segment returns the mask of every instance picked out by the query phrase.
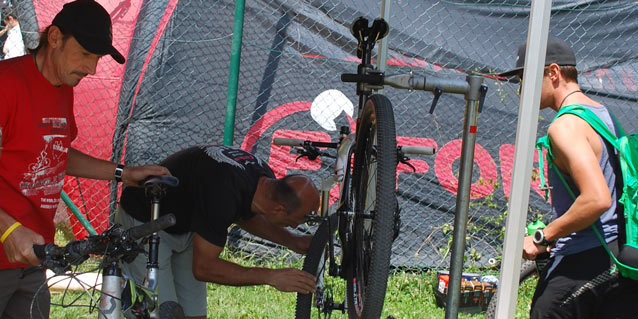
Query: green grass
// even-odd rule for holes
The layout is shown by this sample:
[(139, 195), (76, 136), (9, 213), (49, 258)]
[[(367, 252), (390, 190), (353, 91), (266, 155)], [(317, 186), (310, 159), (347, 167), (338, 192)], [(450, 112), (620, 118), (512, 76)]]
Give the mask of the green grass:
[[(207, 300), (208, 318), (249, 319), (269, 319), (294, 318), (296, 299), (296, 294), (288, 293), (283, 293), (269, 286), (232, 287), (213, 284), (208, 284)], [(445, 309), (437, 307), (433, 291), (433, 285), (436, 280), (436, 271), (418, 272), (396, 271), (389, 278), (382, 318), (386, 318), (390, 315), (397, 319), (436, 319), (445, 317)], [(224, 257), (234, 262), (245, 265), (270, 267), (274, 268), (287, 267), (294, 267), (301, 268), (301, 262), (291, 264), (286, 262), (282, 259), (271, 261), (265, 263), (241, 254), (224, 252)], [(51, 319), (82, 318), (96, 318), (97, 314), (95, 310), (90, 315), (87, 308), (51, 306)], [(519, 299), (517, 304), (516, 319), (528, 318), (529, 306), (536, 280), (528, 280), (519, 290)], [(472, 314), (460, 312), (459, 318), (466, 319), (473, 319), (484, 318), (484, 313)], [(52, 295), (52, 303), (60, 303), (63, 295), (59, 293)], [(343, 299), (343, 284), (335, 293), (337, 299)], [(340, 319), (348, 316), (339, 312), (334, 312), (331, 318)], [(76, 293), (65, 296), (65, 303), (80, 295)], [(83, 304), (87, 304), (88, 299), (84, 295)], [(317, 318), (316, 313), (312, 318)]]

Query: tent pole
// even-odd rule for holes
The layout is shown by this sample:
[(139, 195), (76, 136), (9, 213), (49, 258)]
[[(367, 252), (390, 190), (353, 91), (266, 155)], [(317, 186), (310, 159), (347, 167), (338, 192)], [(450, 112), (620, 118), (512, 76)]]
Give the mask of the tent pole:
[(524, 67), (525, 69), (518, 118), (513, 170), (511, 184), (511, 196), (509, 201), (504, 242), (503, 257), (501, 263), (500, 280), (497, 295), (498, 299), (496, 313), (496, 319), (514, 318), (518, 293), (519, 277), (522, 255), (524, 229), (527, 217), (533, 159), (538, 122), (541, 89), (551, 12), (552, 1), (540, 0), (533, 0), (531, 8)]
[[(386, 68), (387, 62), (387, 56), (389, 37), (389, 33), (388, 35), (382, 39), (378, 41), (378, 58), (376, 62), (378, 70), (384, 73)], [(390, 8), (391, 0), (381, 0), (381, 16), (390, 26), (390, 31), (391, 33), (390, 16)]]
[(233, 142), (236, 107), (238, 86), (239, 73), (240, 69), (241, 51), (243, 32), (243, 26), (245, 6), (245, 0), (237, 0), (236, 2), (235, 10), (233, 34), (233, 38), (231, 50), (230, 65), (228, 84), (226, 111), (224, 134), (224, 145), (228, 146), (232, 146)]

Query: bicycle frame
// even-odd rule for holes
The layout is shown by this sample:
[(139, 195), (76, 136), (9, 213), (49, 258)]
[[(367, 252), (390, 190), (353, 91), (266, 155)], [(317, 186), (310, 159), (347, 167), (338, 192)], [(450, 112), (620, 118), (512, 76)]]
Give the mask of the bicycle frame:
[[(66, 270), (70, 269), (70, 265), (80, 265), (90, 254), (103, 254), (102, 262), (103, 266), (102, 284), (98, 308), (98, 319), (120, 319), (124, 313), (125, 317), (144, 318), (160, 318), (160, 308), (164, 308), (179, 312), (179, 305), (170, 302), (160, 307), (158, 300), (158, 254), (159, 240), (158, 231), (171, 226), (175, 224), (175, 216), (169, 215), (159, 218), (160, 200), (164, 195), (168, 186), (173, 187), (178, 185), (178, 180), (170, 175), (148, 179), (144, 185), (147, 193), (152, 199), (151, 221), (147, 223), (122, 231), (120, 225), (114, 225), (103, 234), (91, 236), (85, 240), (75, 241), (64, 247), (58, 247), (52, 244), (42, 246), (34, 245), (34, 250), (39, 258), (43, 259), (43, 266), (50, 268), (57, 274), (64, 274)], [(139, 245), (136, 241), (149, 236), (149, 252), (147, 262), (147, 271), (143, 284), (137, 284), (131, 279), (126, 279), (123, 274), (121, 266), (122, 261), (130, 262), (139, 254)], [(126, 314), (122, 308), (123, 289), (130, 289), (131, 304), (127, 305)]]
[[(122, 314), (122, 291), (124, 287), (122, 283), (124, 279), (119, 261), (113, 261), (104, 269), (102, 291), (100, 299), (100, 309), (98, 319), (120, 319)], [(150, 293), (151, 302), (150, 305), (150, 318), (155, 319), (159, 318), (158, 282), (158, 261), (159, 237), (158, 232), (154, 232), (150, 237), (148, 247), (147, 272), (143, 284), (138, 287)], [(151, 196), (151, 221), (155, 221), (159, 218), (160, 206), (160, 201), (165, 193), (165, 189), (164, 182), (160, 182), (159, 179), (147, 186), (146, 194)]]

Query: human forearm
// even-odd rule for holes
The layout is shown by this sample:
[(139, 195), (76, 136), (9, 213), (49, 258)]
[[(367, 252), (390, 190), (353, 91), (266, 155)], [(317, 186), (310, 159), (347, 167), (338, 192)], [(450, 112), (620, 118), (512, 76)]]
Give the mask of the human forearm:
[(70, 148), (68, 156), (67, 168), (66, 175), (103, 180), (114, 180), (114, 172), (117, 164), (112, 162), (96, 158), (81, 152), (73, 148)]
[(314, 291), (315, 283), (315, 278), (308, 273), (294, 268), (273, 269), (250, 267), (244, 267), (224, 260), (219, 257), (223, 248), (207, 241), (195, 233), (193, 245), (193, 263), (192, 270), (194, 275), (198, 280), (233, 286), (258, 285), (266, 284), (272, 286), (281, 291), (288, 292), (294, 292), (309, 293)]
[(251, 267), (245, 267), (220, 259), (211, 264), (209, 264), (205, 267), (197, 267), (194, 262), (193, 270), (195, 278), (201, 281), (212, 282), (219, 284), (234, 286), (269, 285), (281, 291), (286, 292), (311, 293), (315, 288), (315, 278), (308, 273), (294, 268), (274, 269)]
[[(112, 162), (96, 158), (81, 152), (73, 148), (70, 148), (67, 166), (67, 175), (104, 180), (115, 180), (115, 171), (117, 164)], [(143, 165), (145, 166), (124, 167), (122, 174), (122, 180), (124, 184), (131, 186), (139, 186), (139, 183), (149, 176), (171, 175), (168, 169), (162, 166), (154, 165)]]
[[(34, 253), (32, 248), (34, 244), (44, 244), (44, 238), (40, 235), (22, 225), (18, 224), (16, 226), (16, 220), (6, 212), (0, 209), (0, 236), (3, 236), (4, 242), (2, 243), (4, 252), (10, 262), (15, 263), (27, 263), (35, 266), (39, 264), (40, 262)], [(13, 225), (14, 227), (10, 229)]]
[(240, 227), (248, 232), (261, 238), (266, 239), (272, 242), (289, 248), (298, 253), (305, 253), (313, 236), (299, 234), (287, 228), (275, 226), (269, 222), (261, 215), (258, 215), (248, 220), (240, 223), (239, 224)]
[(610, 206), (608, 201), (602, 200), (589, 199), (579, 196), (566, 213), (553, 221), (544, 229), (544, 234), (548, 240), (552, 241), (568, 235), (575, 232), (580, 231), (587, 228), (596, 222), (605, 211), (609, 209)]
[(6, 230), (16, 222), (16, 220), (10, 215), (6, 212), (4, 210), (0, 209), (0, 235), (4, 234)]
[(274, 270), (272, 269), (252, 267), (245, 267), (222, 259), (218, 259), (211, 265), (197, 267), (194, 263), (193, 267), (193, 271), (195, 278), (201, 281), (210, 282), (224, 285), (237, 286), (262, 285), (269, 284), (268, 279)]

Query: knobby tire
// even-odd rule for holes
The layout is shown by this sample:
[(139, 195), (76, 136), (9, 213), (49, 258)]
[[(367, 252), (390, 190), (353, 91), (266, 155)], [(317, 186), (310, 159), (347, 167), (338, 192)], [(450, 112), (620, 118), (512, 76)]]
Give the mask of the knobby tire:
[[(336, 214), (323, 221), (317, 229), (313, 237), (303, 264), (303, 270), (317, 277), (322, 279), (324, 275), (328, 270), (327, 267), (329, 263), (326, 254), (328, 247), (328, 242), (330, 238), (335, 231), (337, 222), (337, 216)], [(298, 319), (311, 319), (311, 310), (313, 306), (313, 297), (316, 294), (304, 294), (298, 293), (297, 298), (295, 318)], [(322, 289), (325, 287), (317, 287)]]
[[(352, 258), (346, 266), (346, 301), (350, 318), (378, 319), (381, 315), (384, 301), (390, 264), (391, 251), (393, 240), (394, 212), (396, 208), (396, 175), (397, 157), (396, 136), (394, 118), (391, 102), (384, 95), (371, 95), (365, 104), (360, 116), (361, 121), (357, 129), (352, 185), (352, 193), (355, 213), (353, 223), (354, 237), (347, 245)], [(374, 211), (373, 218), (364, 218), (361, 213)], [(374, 194), (375, 201), (368, 197)]]
[[(519, 285), (529, 278), (536, 274), (537, 270), (536, 269), (536, 265), (534, 261), (524, 260), (521, 266), (521, 270), (519, 276)], [(497, 294), (495, 294), (490, 301), (486, 310), (486, 314), (485, 319), (494, 319), (496, 311), (497, 303)]]

